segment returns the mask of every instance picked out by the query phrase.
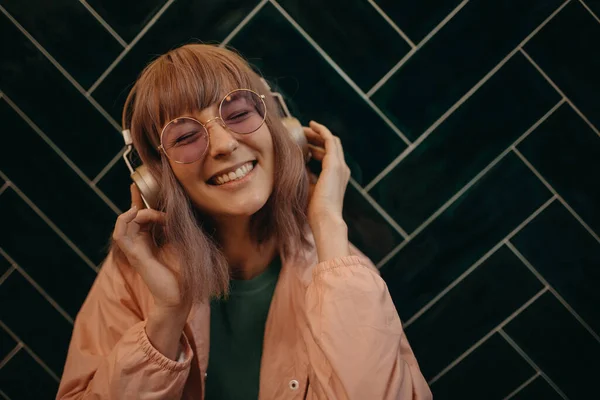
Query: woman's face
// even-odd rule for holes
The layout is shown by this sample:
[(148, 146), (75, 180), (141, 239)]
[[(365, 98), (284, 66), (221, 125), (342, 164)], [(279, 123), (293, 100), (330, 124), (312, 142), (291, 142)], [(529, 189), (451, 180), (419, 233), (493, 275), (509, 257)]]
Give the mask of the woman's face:
[(235, 133), (224, 127), (220, 119), (212, 119), (219, 115), (218, 104), (195, 113), (187, 115), (205, 124), (210, 139), (206, 152), (198, 161), (188, 164), (182, 164), (169, 160), (173, 172), (196, 207), (204, 213), (216, 218), (235, 216), (251, 216), (265, 205), (273, 190), (274, 174), (274, 154), (272, 137), (266, 123), (253, 133), (243, 135)]

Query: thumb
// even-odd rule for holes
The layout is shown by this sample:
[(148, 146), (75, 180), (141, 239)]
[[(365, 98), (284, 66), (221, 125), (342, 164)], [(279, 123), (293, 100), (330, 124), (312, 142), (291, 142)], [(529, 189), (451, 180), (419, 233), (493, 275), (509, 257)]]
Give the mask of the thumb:
[(131, 197), (132, 203), (132, 207), (133, 205), (137, 206), (137, 210), (141, 210), (145, 208), (145, 205), (142, 198), (141, 193), (139, 189), (135, 183), (132, 183), (130, 186)]

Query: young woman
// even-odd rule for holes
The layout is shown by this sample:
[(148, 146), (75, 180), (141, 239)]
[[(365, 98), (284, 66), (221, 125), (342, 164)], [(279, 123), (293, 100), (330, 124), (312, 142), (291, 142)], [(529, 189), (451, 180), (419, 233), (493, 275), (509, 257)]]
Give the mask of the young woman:
[(237, 53), (211, 45), (186, 45), (157, 58), (141, 73), (128, 98), (122, 123), (129, 128), (141, 160), (160, 184), (157, 209), (144, 208), (138, 189), (132, 185), (132, 208), (117, 218), (111, 250), (77, 318), (57, 399), (361, 399), (430, 399), (431, 394), (407, 340), (387, 287), (371, 262), (349, 243), (342, 215), (343, 199), (350, 173), (344, 159), (341, 143), (326, 127), (313, 121), (304, 131), (314, 158), (322, 162), (322, 171), (309, 195), (309, 185), (302, 152), (283, 126), (278, 108), (259, 77)]

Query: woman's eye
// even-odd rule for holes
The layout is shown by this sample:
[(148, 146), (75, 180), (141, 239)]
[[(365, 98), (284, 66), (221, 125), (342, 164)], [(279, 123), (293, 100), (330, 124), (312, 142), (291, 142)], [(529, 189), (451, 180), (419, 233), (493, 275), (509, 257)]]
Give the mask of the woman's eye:
[(238, 120), (243, 118), (249, 115), (251, 113), (248, 111), (242, 111), (234, 113), (227, 118), (229, 120)]
[(197, 134), (197, 132), (192, 132), (179, 136), (175, 141), (175, 145), (188, 143), (193, 140), (193, 139)]

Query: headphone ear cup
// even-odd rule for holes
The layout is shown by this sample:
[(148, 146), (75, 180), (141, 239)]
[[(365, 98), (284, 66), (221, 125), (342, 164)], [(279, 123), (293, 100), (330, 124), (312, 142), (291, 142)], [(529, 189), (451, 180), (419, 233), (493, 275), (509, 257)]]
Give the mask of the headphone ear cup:
[(132, 179), (137, 186), (147, 207), (151, 209), (157, 209), (158, 205), (159, 191), (159, 185), (146, 166), (142, 164), (135, 171), (131, 176)]
[(302, 125), (297, 118), (290, 117), (282, 117), (282, 122), (288, 132), (301, 149), (304, 157), (305, 162), (308, 162), (310, 158), (309, 155), (309, 151), (308, 142), (303, 129)]

